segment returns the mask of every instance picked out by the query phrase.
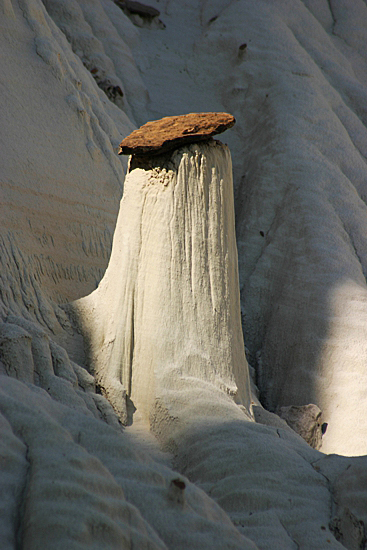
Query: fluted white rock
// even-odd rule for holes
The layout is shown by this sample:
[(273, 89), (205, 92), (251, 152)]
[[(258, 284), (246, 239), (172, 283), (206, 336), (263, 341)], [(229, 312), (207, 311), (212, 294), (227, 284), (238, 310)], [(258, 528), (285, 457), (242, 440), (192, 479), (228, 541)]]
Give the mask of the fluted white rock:
[(125, 183), (109, 266), (97, 290), (91, 295), (75, 303), (81, 326), (88, 333), (90, 362), (99, 383), (118, 412), (123, 415), (125, 391), (135, 406), (149, 418), (162, 391), (180, 393), (189, 379), (191, 384), (197, 379), (216, 386), (250, 411), (250, 388), (247, 362), (245, 356), (241, 325), (233, 198), (232, 166), (229, 150), (219, 142), (213, 141), (206, 144), (193, 144), (162, 156), (137, 160), (133, 155)]

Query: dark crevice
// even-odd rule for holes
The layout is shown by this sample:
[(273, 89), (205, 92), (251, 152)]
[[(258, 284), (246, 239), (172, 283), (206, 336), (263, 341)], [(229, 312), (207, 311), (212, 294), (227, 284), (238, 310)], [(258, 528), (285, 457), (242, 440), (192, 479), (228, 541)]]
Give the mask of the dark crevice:
[(336, 35), (335, 31), (335, 27), (337, 22), (335, 17), (334, 14), (332, 6), (332, 0), (328, 0), (328, 4), (330, 12), (330, 13), (332, 17), (333, 22), (331, 30), (331, 34)]
[(288, 536), (296, 546), (297, 550), (300, 550), (300, 545), (291, 535), (282, 521), (278, 518), (279, 521), (283, 528), (286, 532)]
[[(320, 466), (319, 468), (318, 463), (323, 460), (325, 460), (322, 458), (315, 461), (311, 462), (310, 463), (311, 467), (326, 480), (327, 487), (329, 494), (329, 524), (328, 526), (329, 530), (330, 530), (330, 526), (333, 516), (334, 505), (333, 490), (332, 484), (328, 477), (322, 472)], [(335, 539), (335, 537), (333, 531), (330, 531), (331, 532)]]
[[(133, 375), (132, 368), (134, 356), (135, 336), (135, 297), (136, 287), (132, 294), (131, 316), (130, 323), (131, 321), (130, 332), (130, 352), (128, 372), (127, 387), (127, 394), (130, 396), (132, 393), (132, 381)], [(123, 384), (123, 380), (119, 381)]]

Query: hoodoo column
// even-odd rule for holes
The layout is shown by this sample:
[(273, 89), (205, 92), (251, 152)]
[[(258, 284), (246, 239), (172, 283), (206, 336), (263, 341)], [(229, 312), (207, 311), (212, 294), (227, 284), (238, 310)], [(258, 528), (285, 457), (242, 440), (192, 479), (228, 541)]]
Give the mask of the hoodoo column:
[(97, 380), (117, 411), (123, 416), (125, 390), (136, 407), (147, 419), (151, 418), (158, 401), (169, 409), (169, 400), (177, 404), (186, 388), (200, 384), (220, 390), (248, 409), (250, 405), (250, 387), (241, 326), (236, 243), (235, 239), (232, 167), (229, 149), (220, 142), (209, 139), (200, 143), (194, 143), (161, 153), (137, 155), (131, 157), (118, 219), (109, 266), (97, 290), (76, 304), (89, 321), (90, 358)]

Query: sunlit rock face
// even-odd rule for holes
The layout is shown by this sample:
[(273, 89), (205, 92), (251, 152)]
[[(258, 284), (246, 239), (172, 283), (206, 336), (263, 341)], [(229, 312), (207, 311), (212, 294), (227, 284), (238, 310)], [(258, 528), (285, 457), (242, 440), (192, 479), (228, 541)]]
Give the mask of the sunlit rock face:
[(232, 166), (229, 150), (219, 142), (214, 141), (181, 148), (165, 155), (150, 157), (132, 157), (120, 209), (109, 266), (98, 288), (92, 295), (72, 305), (79, 316), (81, 329), (88, 333), (90, 362), (99, 383), (119, 412), (123, 415), (124, 388), (137, 409), (145, 411), (147, 419), (153, 413), (154, 403), (162, 391), (179, 390), (181, 381), (198, 378), (221, 389), (250, 412), (250, 395), (248, 369), (242, 337), (234, 220)]

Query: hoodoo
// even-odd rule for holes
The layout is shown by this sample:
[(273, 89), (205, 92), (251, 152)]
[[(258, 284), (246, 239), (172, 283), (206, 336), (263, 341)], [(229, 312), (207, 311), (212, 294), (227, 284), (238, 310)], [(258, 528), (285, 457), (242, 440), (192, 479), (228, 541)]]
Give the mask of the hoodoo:
[[(366, 1), (267, 1), (147, 0), (149, 7), (131, 0), (4, 0), (0, 2), (0, 46), (2, 155), (0, 177), (0, 549), (143, 550), (338, 550), (366, 548), (367, 532), (367, 262), (367, 110)], [(241, 303), (246, 355), (262, 401), (250, 406), (247, 368), (239, 318), (236, 245), (234, 240), (231, 160), (228, 148), (214, 139), (233, 124), (236, 116), (236, 127), (227, 134), (232, 156)], [(82, 335), (66, 313), (74, 306)], [(124, 191), (117, 227), (116, 220), (123, 187)]]
[(74, 305), (84, 322), (83, 329), (88, 331), (89, 355), (98, 383), (122, 419), (126, 421), (125, 399), (126, 393), (146, 419), (155, 419), (158, 409), (169, 413), (171, 397), (185, 394), (200, 386), (204, 395), (212, 387), (221, 392), (226, 401), (237, 402), (250, 412), (250, 385), (241, 327), (236, 243), (235, 239), (231, 157), (228, 148), (220, 142), (214, 140), (194, 144), (158, 154), (131, 157), (113, 243), (112, 253), (107, 271), (97, 290)]

